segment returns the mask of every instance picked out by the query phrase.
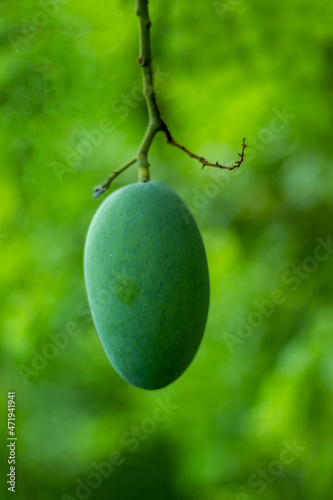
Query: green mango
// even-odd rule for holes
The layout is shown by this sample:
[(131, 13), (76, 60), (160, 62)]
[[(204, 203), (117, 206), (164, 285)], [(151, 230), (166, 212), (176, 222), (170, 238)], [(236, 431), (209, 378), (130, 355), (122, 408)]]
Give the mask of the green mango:
[(151, 181), (126, 186), (112, 193), (102, 204), (92, 220), (86, 240), (84, 260), (85, 277), (88, 296), (94, 322), (102, 344), (113, 366), (126, 381), (135, 386), (146, 389), (158, 389), (169, 384), (182, 374), (193, 358), (200, 344), (206, 323), (209, 301), (209, 276), (206, 256), (200, 233), (191, 213), (175, 192), (160, 182)]

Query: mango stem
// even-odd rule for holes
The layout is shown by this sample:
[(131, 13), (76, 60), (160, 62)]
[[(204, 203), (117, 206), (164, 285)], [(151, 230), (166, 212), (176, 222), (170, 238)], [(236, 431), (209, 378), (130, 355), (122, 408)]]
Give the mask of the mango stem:
[(154, 73), (152, 67), (151, 42), (150, 35), (151, 22), (149, 17), (148, 0), (136, 0), (136, 13), (139, 19), (139, 41), (140, 45), (138, 62), (142, 72), (143, 88), (143, 93), (146, 103), (149, 118), (146, 132), (135, 159), (117, 171), (112, 173), (104, 183), (96, 188), (94, 196), (96, 197), (105, 192), (109, 187), (113, 179), (134, 163), (138, 162), (138, 170), (139, 182), (149, 182), (150, 176), (148, 154), (154, 138), (156, 134), (160, 131), (164, 134), (167, 143), (181, 150), (190, 157), (199, 161), (204, 169), (205, 166), (231, 170), (239, 167), (243, 162), (246, 145), (245, 138), (243, 140), (241, 153), (237, 153), (240, 159), (230, 166), (225, 166), (216, 161), (212, 163), (201, 156), (197, 155), (174, 140), (166, 124), (163, 120), (156, 101), (156, 97), (154, 89)]
[(149, 171), (148, 153), (154, 138), (157, 132), (163, 129), (164, 123), (161, 117), (159, 109), (156, 100), (154, 89), (154, 75), (152, 67), (151, 45), (150, 34), (151, 23), (149, 15), (148, 4), (148, 0), (137, 0), (136, 5), (136, 13), (139, 19), (139, 41), (140, 45), (138, 62), (142, 70), (143, 90), (143, 94), (146, 102), (149, 120), (147, 129), (137, 155), (138, 159), (139, 178), (139, 182), (148, 182), (150, 178)]

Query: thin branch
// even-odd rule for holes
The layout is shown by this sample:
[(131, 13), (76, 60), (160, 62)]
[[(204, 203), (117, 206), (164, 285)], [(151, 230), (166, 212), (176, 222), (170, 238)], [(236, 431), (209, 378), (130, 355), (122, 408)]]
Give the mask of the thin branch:
[(148, 0), (136, 0), (136, 13), (139, 19), (139, 34), (140, 50), (138, 62), (142, 72), (143, 88), (143, 94), (146, 102), (149, 120), (146, 132), (141, 144), (136, 158), (126, 165), (118, 170), (112, 173), (104, 183), (94, 189), (94, 197), (97, 197), (104, 193), (110, 186), (113, 180), (131, 165), (138, 162), (139, 182), (148, 182), (150, 178), (148, 156), (149, 151), (155, 136), (161, 130), (165, 135), (167, 143), (181, 150), (191, 157), (197, 160), (202, 164), (202, 169), (206, 166), (231, 170), (240, 167), (244, 159), (245, 147), (246, 149), (245, 137), (243, 140), (241, 153), (238, 153), (240, 160), (236, 161), (232, 166), (224, 166), (217, 162), (211, 163), (204, 158), (193, 153), (186, 148), (175, 141), (162, 117), (156, 101), (156, 96), (154, 90), (154, 75), (152, 67), (151, 45), (150, 34), (151, 23), (149, 15)]
[(144, 95), (146, 101), (149, 117), (149, 122), (146, 134), (138, 152), (139, 172), (139, 180), (145, 182), (149, 180), (149, 173), (148, 152), (155, 136), (158, 131), (162, 131), (166, 137), (167, 143), (180, 149), (192, 158), (196, 159), (202, 164), (202, 168), (209, 166), (224, 169), (232, 170), (240, 167), (244, 159), (245, 147), (246, 149), (245, 137), (243, 140), (241, 153), (239, 153), (240, 159), (231, 166), (225, 166), (218, 163), (211, 163), (204, 158), (193, 153), (186, 148), (175, 141), (172, 136), (166, 124), (163, 120), (157, 104), (154, 89), (151, 49), (150, 34), (151, 22), (149, 17), (148, 4), (148, 0), (137, 0), (136, 12), (139, 19), (140, 33), (139, 31), (140, 43), (140, 51), (139, 64), (142, 70)]
[(204, 158), (197, 155), (193, 153), (183, 146), (179, 144), (170, 136), (166, 136), (167, 143), (180, 149), (190, 157), (195, 159), (199, 161), (202, 165), (202, 170), (206, 166), (214, 167), (222, 169), (226, 169), (230, 171), (240, 167), (243, 162), (245, 154), (245, 149), (247, 145), (245, 142), (245, 138), (243, 138), (242, 147), (241, 153), (237, 153), (241, 160), (236, 161), (233, 165), (229, 166), (225, 166), (218, 163), (211, 163)]
[(138, 161), (137, 158), (135, 158), (122, 167), (112, 173), (107, 179), (104, 183), (94, 188), (94, 195), (92, 195), (96, 198), (105, 193), (105, 192), (110, 186), (114, 179), (127, 169), (132, 165)]
[(148, 126), (145, 135), (138, 152), (139, 181), (146, 182), (150, 180), (148, 157), (148, 153), (156, 133), (162, 129), (163, 122), (161, 118), (160, 111), (157, 104), (154, 89), (154, 75), (152, 67), (151, 45), (150, 34), (151, 23), (149, 15), (148, 4), (148, 0), (137, 0), (136, 5), (136, 13), (139, 19), (139, 35), (140, 45), (139, 58), (138, 62), (141, 68), (143, 85), (143, 93), (146, 102), (149, 119)]

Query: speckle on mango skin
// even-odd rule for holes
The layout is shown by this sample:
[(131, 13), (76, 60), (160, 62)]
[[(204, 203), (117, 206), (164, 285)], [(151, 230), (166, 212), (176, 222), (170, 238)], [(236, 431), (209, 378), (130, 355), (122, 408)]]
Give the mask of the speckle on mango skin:
[[(180, 376), (192, 360), (200, 344), (206, 323), (209, 301), (209, 281), (207, 261), (200, 233), (194, 220), (188, 209), (175, 192), (160, 182), (152, 181), (127, 186), (114, 192), (102, 203), (91, 224), (87, 236), (84, 259), (85, 277), (89, 301), (95, 325), (104, 348), (111, 362), (120, 375), (132, 385), (147, 389), (156, 389), (166, 386)], [(106, 298), (102, 303), (99, 297)]]
[(116, 293), (117, 298), (124, 304), (128, 306), (133, 306), (140, 292), (140, 288), (137, 283), (133, 280), (124, 277), (120, 277), (115, 279), (115, 285), (117, 290)]

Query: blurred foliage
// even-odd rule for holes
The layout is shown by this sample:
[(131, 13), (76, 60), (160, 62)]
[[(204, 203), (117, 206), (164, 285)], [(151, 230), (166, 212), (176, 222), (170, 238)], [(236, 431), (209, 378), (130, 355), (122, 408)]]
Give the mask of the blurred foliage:
[[(92, 463), (105, 462), (114, 450), (120, 450), (125, 462), (87, 496), (92, 499), (212, 500), (287, 499), (318, 500), (330, 498), (332, 489), (333, 415), (333, 368), (332, 254), (321, 247), (322, 260), (314, 256), (315, 249), (332, 234), (333, 205), (332, 200), (333, 12), (331, 1), (294, 2), (170, 0), (151, 1), (152, 39), (159, 105), (175, 139), (211, 161), (234, 162), (244, 135), (248, 141), (247, 159), (239, 170), (230, 174), (205, 168), (165, 143), (163, 137), (157, 137), (151, 152), (152, 178), (163, 181), (181, 195), (196, 217), (206, 245), (211, 277), (211, 306), (205, 336), (196, 358), (184, 375), (169, 387), (151, 393), (127, 385), (110, 366), (87, 311), (82, 265), (83, 246), (88, 225), (102, 199), (92, 199), (92, 188), (135, 155), (146, 126), (147, 114), (140, 90), (141, 76), (137, 65), (138, 39), (134, 0), (86, 2), (59, 0), (38, 2), (3, 0), (0, 7), (1, 201), (0, 205), (1, 301), (1, 412), (6, 415), (6, 391), (16, 390), (17, 414), (17, 498), (52, 500), (67, 494), (76, 499), (77, 478), (85, 482), (94, 469)], [(131, 452), (121, 438), (152, 415), (158, 399), (180, 406)], [(115, 182), (114, 189), (137, 180), (136, 168), (132, 167)], [(281, 465), (280, 456), (294, 442), (303, 449)], [(1, 469), (7, 471), (7, 450), (2, 439)], [(7, 435), (4, 417), (2, 435)]]

